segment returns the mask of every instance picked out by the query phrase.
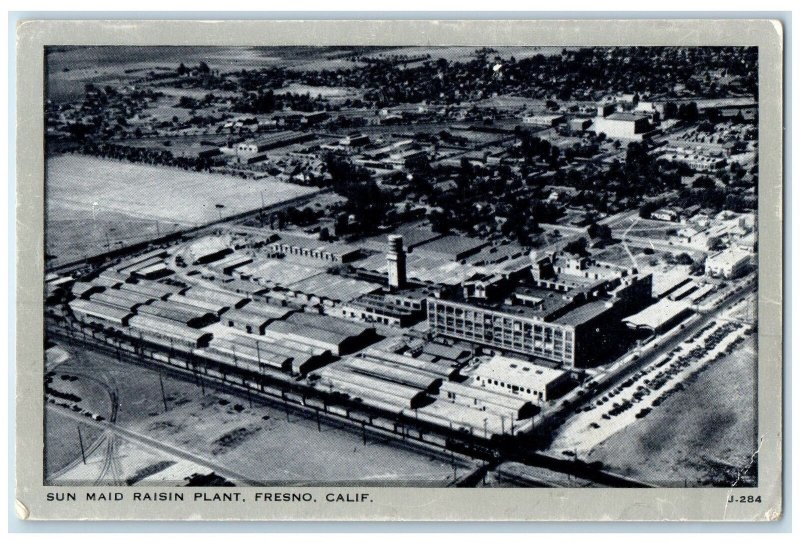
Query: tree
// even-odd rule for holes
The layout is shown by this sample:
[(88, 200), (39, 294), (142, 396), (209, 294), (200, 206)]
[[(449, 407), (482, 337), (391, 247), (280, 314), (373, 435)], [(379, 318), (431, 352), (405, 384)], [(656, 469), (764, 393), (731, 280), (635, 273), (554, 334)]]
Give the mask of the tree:
[(588, 254), (587, 247), (588, 249), (588, 242), (586, 238), (582, 237), (568, 243), (564, 247), (564, 251), (572, 254), (578, 256), (587, 256)]
[(606, 241), (611, 240), (612, 236), (611, 228), (607, 225), (603, 224), (598, 224), (594, 222), (588, 226), (587, 232), (591, 239), (596, 239), (602, 241)]
[(431, 230), (437, 233), (442, 234), (446, 234), (450, 232), (450, 223), (448, 219), (442, 211), (436, 210), (432, 210), (428, 217), (430, 221), (431, 225)]
[(188, 70), (187, 69), (185, 65), (181, 62), (177, 70), (178, 75), (183, 76), (187, 73)]

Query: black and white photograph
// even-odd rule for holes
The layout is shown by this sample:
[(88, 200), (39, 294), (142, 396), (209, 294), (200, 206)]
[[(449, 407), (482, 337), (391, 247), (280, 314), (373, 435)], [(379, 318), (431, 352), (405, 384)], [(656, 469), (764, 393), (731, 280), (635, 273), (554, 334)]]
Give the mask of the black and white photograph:
[(45, 317), (45, 481), (51, 485), (148, 486), (350, 485), (464, 487), (751, 487), (757, 484), (756, 368), (758, 215), (758, 51), (752, 47), (222, 47), (49, 46), (46, 54)]
[(715, 35), (702, 36), (710, 21), (352, 21), (141, 21), (36, 21), (18, 27), (17, 294), (17, 515), (23, 519), (425, 521), (778, 520), (782, 511), (782, 177), (780, 27), (768, 20), (713, 22)]

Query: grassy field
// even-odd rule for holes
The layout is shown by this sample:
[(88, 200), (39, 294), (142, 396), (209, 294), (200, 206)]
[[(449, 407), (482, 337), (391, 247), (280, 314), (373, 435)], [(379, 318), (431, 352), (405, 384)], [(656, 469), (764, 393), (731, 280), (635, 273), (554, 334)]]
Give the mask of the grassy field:
[(730, 486), (742, 468), (749, 464), (756, 447), (755, 407), (756, 403), (756, 362), (754, 352), (754, 341), (751, 337), (738, 349), (713, 364), (691, 385), (667, 399), (663, 404), (646, 417), (625, 428), (592, 450), (587, 461), (600, 461), (610, 469), (635, 478), (665, 486)]
[(96, 254), (106, 250), (135, 242), (182, 227), (197, 226), (258, 208), (263, 201), (267, 206), (312, 192), (316, 189), (267, 180), (247, 180), (227, 175), (191, 172), (178, 169), (113, 161), (78, 155), (65, 155), (49, 158), (47, 162), (46, 191), (46, 246), (48, 254), (55, 257), (49, 264)]

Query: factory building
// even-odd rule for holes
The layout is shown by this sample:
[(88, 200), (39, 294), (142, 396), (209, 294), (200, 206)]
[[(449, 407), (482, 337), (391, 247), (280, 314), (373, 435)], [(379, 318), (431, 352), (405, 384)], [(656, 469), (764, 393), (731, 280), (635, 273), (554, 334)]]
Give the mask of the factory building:
[(264, 334), (270, 336), (274, 335), (304, 344), (310, 345), (327, 350), (338, 356), (353, 352), (362, 348), (374, 340), (375, 332), (374, 328), (364, 325), (359, 325), (345, 320), (323, 315), (300, 312), (291, 315), (285, 320), (276, 320), (265, 327)]
[(370, 360), (383, 362), (413, 370), (417, 370), (438, 376), (444, 379), (452, 379), (458, 376), (458, 368), (439, 363), (434, 363), (408, 356), (394, 353), (380, 349), (372, 348), (367, 348), (357, 355), (358, 357)]
[(567, 372), (531, 363), (518, 359), (495, 355), (489, 360), (480, 364), (474, 374), (476, 383), (489, 390), (518, 396), (536, 402), (547, 402), (565, 391), (569, 381), (569, 376)]
[(142, 294), (119, 289), (108, 289), (106, 291), (92, 295), (89, 299), (95, 302), (126, 309), (131, 312), (135, 312), (140, 307), (151, 303), (157, 298)]
[(668, 298), (663, 298), (656, 303), (635, 314), (625, 318), (624, 322), (630, 329), (647, 331), (655, 334), (659, 334), (672, 328), (688, 317), (691, 313), (691, 301), (686, 299), (678, 300), (672, 300)]
[(132, 332), (132, 336), (143, 341), (147, 341), (170, 347), (196, 348), (208, 346), (214, 335), (207, 331), (192, 328), (173, 320), (150, 315), (134, 315), (129, 320), (129, 326)]
[(316, 137), (313, 134), (304, 132), (283, 131), (255, 140), (240, 143), (236, 145), (235, 150), (237, 161), (241, 163), (249, 163), (266, 158), (265, 152), (270, 150), (288, 146), (312, 140)]
[(751, 257), (751, 253), (738, 247), (732, 247), (709, 256), (706, 260), (705, 265), (705, 273), (710, 276), (715, 277), (720, 277), (728, 279), (736, 278), (746, 271), (749, 265)]
[(143, 295), (155, 299), (166, 300), (170, 295), (180, 293), (183, 289), (181, 287), (154, 282), (141, 282), (139, 283), (125, 283), (120, 286), (120, 291), (124, 291)]
[(369, 376), (393, 383), (416, 388), (431, 393), (436, 393), (443, 382), (443, 378), (437, 374), (419, 369), (414, 369), (386, 361), (367, 357), (363, 358), (356, 357), (343, 360), (337, 365), (356, 374)]
[(234, 271), (239, 268), (253, 262), (253, 258), (248, 255), (236, 254), (234, 253), (225, 258), (220, 261), (215, 262), (212, 266), (212, 268), (222, 271), (225, 275), (233, 275)]
[(416, 251), (433, 253), (444, 256), (450, 260), (458, 262), (478, 253), (483, 248), (489, 245), (488, 241), (456, 235), (448, 235), (428, 242), (419, 246)]
[(174, 271), (169, 268), (165, 262), (161, 261), (158, 261), (138, 269), (137, 269), (132, 272), (132, 277), (141, 279), (152, 280), (160, 279), (174, 274)]
[(195, 286), (190, 288), (183, 293), (186, 297), (200, 301), (223, 305), (229, 308), (240, 308), (249, 302), (250, 298), (242, 294), (229, 291), (225, 291), (203, 287)]
[(438, 402), (446, 402), (482, 411), (505, 416), (510, 419), (525, 419), (535, 415), (537, 409), (530, 399), (519, 395), (511, 395), (504, 391), (500, 391), (482, 386), (476, 381), (462, 383), (450, 381), (443, 383), (440, 389)]
[(117, 272), (128, 275), (133, 271), (163, 260), (168, 254), (166, 250), (161, 248), (159, 248), (138, 255), (126, 260), (120, 265), (114, 268)]
[(219, 316), (229, 309), (229, 306), (219, 302), (211, 302), (179, 294), (169, 295), (168, 302), (176, 303), (194, 308), (196, 311), (209, 312)]
[(93, 284), (104, 287), (119, 287), (130, 279), (130, 274), (123, 274), (109, 268), (100, 272), (99, 276), (92, 281)]
[(413, 387), (353, 372), (334, 363), (320, 370), (318, 386), (321, 390), (333, 393), (345, 394), (354, 400), (360, 399), (363, 403), (374, 407), (395, 412), (408, 408), (414, 409), (420, 407), (430, 400), (425, 391), (417, 387)]
[(550, 128), (558, 126), (560, 124), (565, 122), (565, 116), (562, 114), (539, 114), (537, 115), (527, 115), (522, 117), (522, 122), (527, 125)]
[(339, 315), (345, 318), (358, 320), (368, 323), (376, 323), (389, 326), (400, 327), (409, 326), (420, 320), (422, 313), (396, 304), (384, 294), (380, 293), (365, 294), (342, 305), (338, 310)]
[(429, 299), (427, 312), (430, 330), (436, 334), (544, 358), (560, 363), (572, 365), (578, 364), (575, 355), (575, 332), (574, 327), (544, 321), (536, 315), (516, 312), (512, 309), (489, 309), (471, 303), (437, 299)]
[(479, 289), (445, 292), (428, 299), (427, 317), (430, 331), (436, 334), (576, 367), (590, 366), (617, 342), (615, 335), (602, 333), (617, 325), (621, 317), (640, 310), (652, 301), (652, 275), (642, 276), (625, 269), (587, 261), (560, 263), (551, 256), (541, 257), (532, 253), (532, 277), (517, 284), (497, 277), (493, 284)]
[(369, 136), (364, 134), (356, 133), (352, 133), (340, 139), (337, 143), (341, 146), (348, 147), (360, 147), (368, 144), (370, 140)]
[(596, 134), (605, 133), (607, 137), (614, 139), (637, 140), (643, 139), (644, 135), (652, 130), (648, 117), (642, 114), (623, 112), (615, 112), (605, 116), (599, 116), (594, 119), (592, 129)]
[(102, 292), (105, 288), (94, 283), (77, 281), (73, 284), (71, 290), (73, 296), (77, 298), (89, 300), (92, 295)]
[(274, 252), (289, 255), (295, 255), (315, 259), (339, 263), (346, 263), (358, 259), (361, 255), (361, 251), (359, 247), (338, 243), (326, 243), (310, 238), (281, 233), (280, 239), (271, 243), (268, 247)]
[(268, 368), (282, 372), (294, 374), (306, 374), (322, 366), (330, 357), (330, 352), (320, 349), (315, 349), (305, 346), (272, 340), (268, 340), (241, 335), (232, 335), (226, 338), (215, 338), (211, 344), (204, 351), (204, 355), (218, 362), (249, 371), (255, 374), (262, 374)]
[(76, 299), (68, 304), (73, 313), (79, 321), (89, 324), (98, 324), (103, 326), (122, 327), (127, 326), (133, 312), (126, 309), (97, 302), (84, 300), (80, 299)]
[(228, 326), (241, 330), (249, 334), (263, 335), (268, 324), (275, 320), (275, 318), (271, 318), (262, 314), (250, 312), (249, 307), (245, 309), (235, 309), (227, 311), (221, 321)]
[(216, 314), (197, 307), (169, 301), (157, 300), (148, 305), (140, 306), (137, 310), (137, 314), (154, 316), (196, 329), (201, 328), (218, 321), (218, 317)]

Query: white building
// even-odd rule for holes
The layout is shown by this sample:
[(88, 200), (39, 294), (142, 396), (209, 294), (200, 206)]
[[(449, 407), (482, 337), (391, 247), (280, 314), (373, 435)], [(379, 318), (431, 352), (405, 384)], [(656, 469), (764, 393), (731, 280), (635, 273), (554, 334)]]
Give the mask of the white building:
[(565, 116), (561, 114), (534, 114), (523, 116), (522, 120), (524, 124), (545, 127), (554, 127), (564, 122), (565, 120)]
[(616, 112), (606, 116), (599, 116), (594, 119), (593, 125), (593, 129), (596, 134), (605, 133), (607, 137), (616, 139), (637, 140), (641, 140), (646, 133), (652, 130), (647, 116), (641, 114)]
[(555, 396), (568, 379), (568, 373), (564, 371), (550, 368), (518, 359), (497, 355), (491, 359), (480, 364), (474, 374), (476, 385), (498, 392), (515, 395), (535, 401), (547, 401)]
[(732, 247), (708, 257), (705, 264), (705, 273), (710, 276), (728, 278), (728, 279), (738, 277), (746, 268), (750, 262), (751, 253), (738, 247)]

